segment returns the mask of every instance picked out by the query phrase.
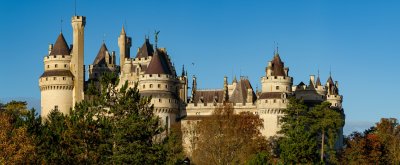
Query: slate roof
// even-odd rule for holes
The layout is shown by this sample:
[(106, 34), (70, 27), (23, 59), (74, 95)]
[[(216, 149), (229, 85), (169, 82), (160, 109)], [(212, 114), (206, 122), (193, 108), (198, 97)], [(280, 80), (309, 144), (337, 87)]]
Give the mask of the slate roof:
[(253, 97), (252, 103), (253, 102), (256, 100), (256, 96), (250, 83), (248, 79), (241, 79), (237, 84), (237, 85), (229, 99), (231, 102), (236, 103), (246, 103), (247, 101), (248, 94), (247, 91), (249, 89), (251, 89)]
[(284, 64), (281, 60), (279, 54), (275, 54), (273, 60), (271, 61), (272, 65), (272, 74), (270, 75), (275, 76), (286, 76), (284, 70)]
[(62, 33), (61, 32), (57, 39), (52, 50), (51, 49), (50, 55), (70, 55), (70, 50)]
[(259, 99), (277, 99), (282, 98), (282, 93), (280, 92), (267, 92), (265, 93), (261, 93), (261, 96), (260, 94)]
[[(106, 58), (106, 57), (108, 50), (104, 42), (101, 46), (99, 51), (93, 63), (93, 65), (107, 65)], [(111, 58), (110, 56), (109, 58)]]
[(327, 81), (328, 84), (329, 82), (328, 90), (328, 94), (335, 95), (339, 94), (339, 93), (338, 89), (334, 83), (334, 82), (331, 76), (330, 76)]
[(49, 71), (45, 71), (40, 77), (48, 77), (59, 76), (74, 77), (70, 70), (47, 70)]
[(223, 90), (197, 90), (193, 99), (193, 102), (196, 103), (214, 103), (215, 100), (217, 103), (221, 103), (223, 102), (223, 98), (224, 92)]
[(153, 46), (154, 45), (150, 44), (149, 39), (146, 38), (145, 41), (141, 47), (140, 47), (138, 52), (137, 53), (136, 58), (144, 58), (149, 56), (153, 56), (154, 52)]
[(148, 66), (147, 67), (145, 74), (167, 74), (172, 75), (172, 72), (170, 67), (168, 63), (168, 58), (167, 60), (166, 54), (160, 51), (156, 51), (153, 56), (153, 57), (150, 62)]

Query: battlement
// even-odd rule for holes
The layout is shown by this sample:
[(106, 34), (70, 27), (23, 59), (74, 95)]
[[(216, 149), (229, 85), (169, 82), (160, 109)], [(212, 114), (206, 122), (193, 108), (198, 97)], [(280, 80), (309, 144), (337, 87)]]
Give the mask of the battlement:
[(257, 102), (257, 106), (259, 107), (263, 107), (280, 108), (286, 108), (287, 104), (288, 104), (288, 100), (285, 98), (270, 98), (266, 99), (258, 99)]
[(51, 61), (71, 61), (72, 56), (68, 55), (46, 55), (44, 58), (44, 62)]
[(139, 77), (139, 81), (146, 80), (176, 80), (177, 78), (177, 77), (173, 75), (163, 74), (143, 74)]
[(131, 59), (132, 60), (135, 62), (142, 62), (151, 61), (152, 57), (151, 56), (147, 57), (135, 58)]
[(343, 96), (339, 95), (327, 95), (327, 100), (342, 100)]
[(53, 76), (49, 77), (41, 77), (39, 80), (39, 86), (43, 86), (58, 85), (69, 85), (73, 86), (73, 82), (74, 78), (73, 77), (63, 76)]
[(283, 81), (292, 82), (293, 78), (289, 76), (264, 76), (263, 78), (262, 76), (262, 81)]
[(85, 25), (86, 21), (86, 17), (84, 16), (72, 16), (71, 20), (73, 21), (71, 22), (83, 22)]

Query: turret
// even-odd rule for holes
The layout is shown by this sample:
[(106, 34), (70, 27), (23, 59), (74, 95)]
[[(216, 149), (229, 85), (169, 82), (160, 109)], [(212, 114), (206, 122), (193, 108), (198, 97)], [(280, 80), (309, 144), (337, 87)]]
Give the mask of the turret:
[(178, 112), (179, 114), (180, 102), (179, 94), (180, 86), (180, 82), (171, 63), (170, 62), (166, 50), (159, 48), (161, 49), (156, 49), (143, 75), (140, 76), (138, 81), (140, 94), (143, 96), (151, 96), (152, 98), (151, 102), (154, 106), (154, 114), (156, 114), (167, 127), (167, 130), (176, 120)]
[(179, 76), (180, 84), (180, 93), (179, 91), (180, 99), (185, 103), (187, 103), (188, 99), (187, 101), (188, 89), (188, 84), (187, 73), (185, 72), (184, 65), (182, 67), (182, 72), (180, 78)]
[(293, 90), (291, 90), (292, 82), (293, 82), (292, 77), (289, 76), (289, 68), (285, 68), (283, 63), (279, 55), (278, 50), (276, 50), (273, 58), (269, 63), (268, 61), (268, 65), (266, 68), (266, 76), (261, 78), (263, 79), (261, 80), (262, 86), (262, 92), (282, 92), (289, 93)]
[(279, 54), (278, 49), (276, 49), (272, 60), (268, 62), (268, 66), (266, 68), (266, 75), (261, 78), (262, 89), (257, 100), (257, 104), (258, 112), (260, 116), (264, 121), (264, 129), (261, 130), (262, 134), (268, 138), (269, 137), (277, 135), (277, 134), (280, 129), (280, 117), (284, 114), (282, 110), (286, 108), (288, 103), (287, 96), (292, 93), (292, 89), (293, 79), (289, 75), (289, 68), (285, 68), (284, 61), (283, 63), (281, 59)]
[(227, 76), (224, 76), (224, 81), (223, 96), (223, 101), (225, 102), (229, 101), (229, 97), (228, 84)]
[(338, 109), (342, 109), (342, 97), (339, 93), (338, 84), (338, 82), (334, 83), (334, 82), (331, 76), (329, 76), (329, 77), (326, 84), (327, 96), (327, 101), (331, 103), (331, 107), (338, 108)]
[(115, 52), (113, 51), (110, 56), (110, 54), (105, 43), (102, 43), (102, 44), (97, 55), (95, 59), (91, 65), (89, 65), (89, 80), (100, 80), (102, 74), (107, 73), (117, 73), (117, 68), (115, 64)]
[(61, 32), (53, 46), (49, 46), (49, 54), (44, 57), (44, 70), (43, 74), (39, 77), (39, 83), (41, 94), (41, 115), (43, 119), (46, 119), (49, 113), (53, 110), (57, 110), (62, 113), (68, 114), (73, 105), (72, 98), (73, 100), (74, 76), (70, 70), (70, 63), (71, 61), (70, 50), (68, 46), (62, 33)]
[[(130, 52), (131, 42), (131, 38), (129, 37), (127, 37), (124, 27), (122, 27), (121, 33), (119, 37), (118, 38), (118, 44), (120, 51), (120, 64), (121, 68), (123, 67), (125, 59), (128, 58), (130, 58)], [(122, 70), (121, 71), (122, 73)]]
[(197, 79), (195, 75), (193, 75), (192, 80), (192, 87), (191, 96), (192, 102), (196, 94), (197, 86)]
[(75, 77), (74, 82), (73, 99), (73, 103), (75, 106), (75, 103), (82, 101), (84, 97), (84, 83), (85, 79), (84, 74), (85, 76), (84, 67), (84, 30), (86, 22), (86, 17), (82, 16), (73, 16), (71, 22), (73, 30), (73, 46), (72, 50), (71, 69), (72, 73)]

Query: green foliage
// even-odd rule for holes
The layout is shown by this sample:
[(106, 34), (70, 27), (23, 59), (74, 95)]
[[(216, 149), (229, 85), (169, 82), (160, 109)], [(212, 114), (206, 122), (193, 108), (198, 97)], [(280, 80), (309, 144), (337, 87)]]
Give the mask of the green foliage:
[[(11, 159), (4, 159), (0, 158), (0, 162), (15, 163), (22, 162), (36, 164), (166, 164), (179, 164), (183, 158), (180, 129), (172, 129), (168, 135), (161, 125), (158, 117), (153, 114), (153, 107), (150, 103), (151, 98), (145, 97), (141, 97), (137, 88), (128, 88), (126, 82), (119, 91), (115, 88), (118, 82), (118, 78), (113, 74), (104, 74), (99, 86), (92, 86), (92, 91), (88, 99), (76, 104), (73, 110), (70, 111), (69, 115), (65, 115), (54, 109), (43, 122), (37, 115), (34, 109), (30, 111), (26, 110), (26, 102), (11, 102), (0, 107), (0, 114), (5, 114), (12, 117), (2, 120), (6, 123), (12, 123), (3, 132), (13, 132), (14, 128), (18, 128), (18, 135), (15, 139), (21, 141), (21, 145), (27, 146), (25, 150), (19, 150), (11, 145), (6, 145), (4, 154), (17, 152), (26, 153), (31, 153), (32, 157), (21, 156)], [(9, 139), (8, 136), (0, 136), (4, 139)], [(16, 161), (21, 159), (26, 157), (25, 161)], [(2, 143), (4, 142), (0, 140), (0, 149)], [(101, 92), (95, 92), (95, 89)]]
[(317, 158), (316, 149), (317, 151), (317, 140), (314, 133), (310, 128), (312, 124), (312, 119), (307, 106), (304, 105), (302, 101), (294, 98), (290, 98), (288, 107), (284, 111), (285, 115), (281, 119), (282, 124), (280, 133), (285, 134), (282, 138), (279, 143), (280, 149), (281, 150), (280, 157), (284, 162), (293, 164), (300, 163), (309, 163), (316, 162)]
[(337, 163), (335, 156), (336, 156), (334, 145), (337, 140), (340, 130), (344, 124), (344, 119), (340, 111), (329, 108), (331, 103), (324, 102), (312, 108), (307, 107), (300, 99), (290, 98), (288, 107), (284, 110), (285, 116), (283, 116), (281, 120), (282, 124), (282, 128), (280, 133), (285, 134), (279, 143), (281, 152), (280, 157), (285, 163), (314, 163), (318, 162), (318, 151), (320, 154), (320, 161), (325, 161), (326, 155), (330, 155), (329, 161), (332, 163)]
[[(324, 158), (327, 152), (331, 157), (327, 160), (333, 163), (338, 163), (335, 157), (336, 155), (335, 147), (335, 143), (338, 139), (338, 134), (340, 133), (340, 129), (344, 126), (344, 119), (341, 112), (338, 110), (332, 109), (330, 108), (331, 104), (328, 102), (323, 102), (320, 104), (315, 106), (310, 112), (311, 118), (314, 119), (311, 128), (313, 131), (317, 132), (321, 139), (320, 144), (321, 149), (320, 150), (320, 161), (323, 162), (325, 161)], [(325, 139), (327, 139), (327, 144)]]
[(264, 165), (273, 164), (270, 161), (271, 157), (270, 153), (265, 151), (261, 151), (263, 152), (258, 153), (251, 158), (248, 163), (248, 165)]

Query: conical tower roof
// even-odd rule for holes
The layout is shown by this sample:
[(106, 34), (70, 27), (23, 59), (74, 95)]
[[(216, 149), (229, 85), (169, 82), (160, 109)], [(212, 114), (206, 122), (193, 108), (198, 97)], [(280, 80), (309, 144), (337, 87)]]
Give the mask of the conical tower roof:
[(172, 74), (171, 70), (170, 70), (166, 60), (165, 57), (161, 56), (163, 54), (160, 54), (156, 51), (153, 56), (150, 63), (149, 64), (145, 73), (148, 74)]
[(321, 86), (321, 84), (320, 77), (318, 75), (316, 82), (316, 86)]
[(99, 51), (93, 63), (93, 65), (96, 65), (107, 64), (105, 56), (107, 55), (108, 50), (104, 42), (101, 46)]
[(154, 52), (153, 46), (150, 43), (148, 38), (146, 38), (144, 43), (143, 44), (139, 49), (138, 54), (137, 52), (136, 58), (144, 58), (150, 56), (152, 56)]
[(70, 50), (62, 33), (61, 32), (57, 39), (52, 50), (51, 49), (50, 55), (70, 55)]
[(272, 76), (286, 76), (284, 70), (284, 64), (281, 59), (278, 53), (279, 52), (276, 52), (272, 61), (271, 60), (272, 66)]

